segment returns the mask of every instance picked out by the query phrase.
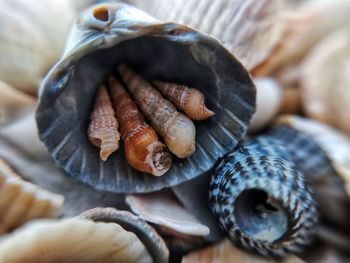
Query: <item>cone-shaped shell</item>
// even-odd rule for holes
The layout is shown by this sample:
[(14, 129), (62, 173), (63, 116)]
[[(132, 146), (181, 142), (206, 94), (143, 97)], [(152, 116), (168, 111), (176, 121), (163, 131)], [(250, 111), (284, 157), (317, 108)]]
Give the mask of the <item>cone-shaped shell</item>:
[(139, 217), (127, 211), (120, 211), (113, 208), (95, 208), (86, 211), (79, 216), (79, 218), (88, 219), (99, 222), (112, 222), (117, 224), (121, 226), (128, 231), (135, 233), (137, 237), (141, 240), (150, 255), (151, 255), (153, 262), (157, 263), (168, 262), (169, 252), (163, 240), (157, 233), (154, 229)]
[[(62, 58), (48, 74), (41, 86), (39, 107), (36, 114), (40, 137), (55, 160), (68, 175), (101, 190), (117, 192), (147, 192), (178, 184), (200, 175), (214, 166), (215, 162), (234, 148), (246, 129), (255, 107), (255, 88), (248, 74), (241, 65), (219, 42), (193, 29), (175, 23), (162, 23), (135, 8), (119, 3), (111, 3), (93, 6), (80, 16), (72, 31)], [(196, 123), (196, 150), (192, 157), (174, 160), (170, 170), (160, 178), (150, 178), (148, 174), (136, 172), (128, 165), (122, 151), (112, 154), (106, 162), (99, 161), (98, 150), (88, 142), (86, 131), (94, 97), (97, 92), (97, 86), (121, 63), (128, 65), (148, 81), (155, 79), (197, 87), (204, 94), (208, 108), (215, 112), (214, 116), (205, 121)]]
[(247, 249), (266, 256), (281, 257), (292, 252), (300, 252), (310, 242), (310, 238), (318, 218), (314, 200), (304, 180), (303, 175), (296, 170), (297, 169), (290, 160), (289, 155), (280, 146), (265, 138), (257, 138), (257, 139), (246, 142), (236, 151), (226, 156), (217, 168), (211, 182), (209, 197), (212, 209), (231, 241)]
[(77, 263), (92, 263), (135, 262), (152, 262), (150, 256), (142, 243), (134, 233), (127, 231), (119, 225), (114, 223), (94, 222), (87, 220), (73, 218), (75, 219), (53, 220), (38, 220), (27, 225), (2, 239), (0, 243), (0, 262), (13, 263), (25, 262), (28, 263), (52, 263), (56, 262)]
[(38, 218), (48, 218), (57, 217), (63, 205), (63, 196), (52, 193), (43, 189), (27, 181), (25, 181), (13, 171), (11, 167), (4, 161), (0, 158), (0, 234), (10, 231), (19, 226), (31, 220)]

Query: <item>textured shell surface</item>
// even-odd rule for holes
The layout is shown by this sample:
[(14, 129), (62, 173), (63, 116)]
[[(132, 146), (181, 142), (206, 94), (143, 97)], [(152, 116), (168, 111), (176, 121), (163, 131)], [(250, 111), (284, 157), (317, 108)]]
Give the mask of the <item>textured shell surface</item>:
[(56, 262), (79, 263), (92, 262), (102, 263), (125, 262), (140, 262), (144, 263), (153, 262), (145, 247), (135, 234), (126, 230), (118, 224), (105, 222), (94, 222), (87, 220), (73, 218), (60, 220), (38, 220), (30, 223), (10, 234), (2, 238), (0, 242), (0, 261), (8, 263), (17, 263), (21, 262), (34, 263), (52, 263)]
[(242, 247), (266, 256), (281, 257), (292, 252), (300, 252), (311, 240), (314, 226), (318, 220), (318, 216), (314, 199), (305, 182), (302, 174), (297, 171), (288, 154), (282, 147), (265, 138), (257, 137), (257, 138), (243, 143), (237, 151), (227, 155), (217, 167), (211, 182), (209, 196), (212, 209), (231, 241)]
[(22, 179), (4, 160), (0, 159), (0, 234), (8, 232), (21, 225), (31, 220), (38, 218), (46, 218), (57, 217), (63, 205), (64, 197), (60, 195), (49, 192), (29, 182)]
[(126, 230), (135, 234), (138, 238), (143, 243), (152, 259), (154, 263), (168, 262), (169, 257), (169, 253), (168, 249), (161, 236), (160, 237), (153, 227), (152, 227), (139, 217), (135, 215), (128, 211), (121, 211), (114, 208), (105, 208), (99, 207), (92, 209), (88, 210), (79, 215), (79, 218), (91, 220), (98, 222), (110, 222), (115, 223), (121, 226)]
[(3, 0), (0, 4), (0, 25), (1, 23), (0, 37), (1, 41), (0, 46), (0, 78), (14, 87), (30, 93), (36, 93), (38, 87), (41, 80), (60, 55), (63, 50), (65, 38), (69, 31), (69, 29), (74, 20), (76, 13), (71, 6), (70, 2), (65, 0), (39, 0), (35, 1), (17, 0)]
[[(246, 129), (249, 121), (255, 109), (255, 88), (248, 74), (237, 60), (217, 41), (193, 29), (173, 23), (161, 23), (138, 9), (119, 3), (109, 3), (91, 7), (80, 16), (73, 28), (62, 58), (51, 70), (41, 85), (39, 105), (36, 116), (40, 137), (57, 163), (61, 166), (68, 175), (92, 186), (97, 189), (118, 192), (147, 192), (178, 184), (200, 175), (214, 166), (215, 162), (234, 148)], [(169, 171), (159, 178), (152, 178), (145, 173), (136, 172), (126, 163), (123, 151), (119, 151), (111, 156), (106, 162), (101, 162), (98, 157), (97, 149), (88, 143), (86, 132), (88, 121), (97, 87), (120, 64), (125, 64), (132, 68), (147, 80), (158, 80), (172, 82), (197, 87), (205, 96), (208, 107), (216, 113), (213, 117), (196, 124), (196, 151), (190, 158), (175, 159)]]
[(127, 1), (146, 11), (161, 20), (173, 21), (185, 24), (213, 36), (221, 41), (230, 51), (234, 53), (247, 69), (250, 70), (266, 59), (280, 39), (283, 31), (282, 4), (282, 0), (262, 0), (258, 2), (251, 0), (242, 1), (238, 0), (218, 0), (214, 1), (208, 0), (129, 0)]

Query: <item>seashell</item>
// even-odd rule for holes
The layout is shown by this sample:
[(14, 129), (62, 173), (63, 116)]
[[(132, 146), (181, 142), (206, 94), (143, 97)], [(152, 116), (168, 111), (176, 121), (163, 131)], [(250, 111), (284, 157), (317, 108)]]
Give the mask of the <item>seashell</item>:
[(0, 243), (0, 262), (13, 263), (23, 262), (32, 263), (65, 262), (70, 263), (87, 262), (152, 262), (150, 256), (142, 243), (134, 233), (127, 231), (122, 227), (115, 223), (95, 222), (75, 218), (71, 219), (53, 220), (38, 220), (28, 224), (9, 235), (3, 237)]
[(8, 124), (25, 115), (30, 111), (35, 109), (36, 102), (35, 99), (30, 96), (15, 89), (4, 82), (0, 81), (0, 125)]
[(141, 114), (138, 110), (136, 105), (126, 91), (114, 77), (109, 79), (110, 88), (117, 118), (121, 125), (121, 131), (125, 144), (125, 155), (128, 162), (132, 167), (139, 171), (142, 171), (150, 173), (156, 176), (160, 176), (167, 172), (171, 165), (171, 156), (164, 144), (159, 141), (156, 133), (153, 128), (146, 124)]
[(100, 152), (100, 156), (101, 160), (106, 161), (109, 156), (115, 151), (119, 148), (119, 142), (120, 136), (118, 130), (119, 125), (115, 115), (113, 107), (105, 86), (103, 84), (99, 89), (97, 97), (95, 102), (94, 109), (91, 115), (91, 120), (88, 131), (89, 141), (94, 145), (101, 148)]
[[(40, 138), (43, 141), (56, 162), (69, 176), (100, 190), (116, 192), (146, 192), (158, 190), (162, 188), (177, 185), (201, 175), (213, 167), (218, 159), (233, 150), (244, 132), (255, 109), (255, 89), (249, 75), (237, 60), (219, 43), (210, 37), (193, 29), (173, 23), (161, 23), (138, 9), (119, 3), (106, 3), (91, 7), (80, 16), (73, 28), (61, 60), (54, 66), (41, 85), (39, 106), (36, 115)], [(145, 173), (138, 172), (128, 166), (123, 151), (114, 152), (115, 157), (103, 162), (98, 157), (98, 150), (90, 144), (86, 133), (96, 89), (119, 64), (125, 64), (131, 67), (147, 81), (156, 79), (196, 87), (205, 95), (207, 107), (214, 111), (215, 115), (204, 122), (196, 123), (196, 151), (190, 157), (183, 159), (174, 158), (172, 165), (168, 172), (160, 177), (151, 177)]]
[(283, 6), (280, 0), (267, 0), (259, 1), (259, 5), (253, 0), (245, 1), (233, 0), (229, 1), (223, 0), (216, 0), (214, 4), (211, 0), (204, 1), (188, 0), (128, 0), (128, 2), (133, 4), (157, 18), (161, 20), (174, 21), (188, 25), (216, 38), (236, 56), (248, 70), (250, 70), (265, 60), (279, 41), (283, 33), (284, 23), (282, 15)]
[(215, 113), (211, 111), (206, 107), (204, 103), (205, 99), (204, 95), (198, 90), (193, 88), (188, 88), (187, 86), (174, 84), (161, 81), (152, 81), (152, 84), (168, 99), (180, 110), (184, 111), (185, 114), (193, 120), (203, 120), (208, 118), (214, 115)]
[[(226, 239), (214, 246), (211, 246), (201, 250), (193, 252), (183, 258), (182, 263), (214, 263), (218, 262), (223, 263), (237, 262), (262, 263), (273, 263), (278, 261), (270, 259), (266, 259), (253, 255), (244, 252), (244, 251), (240, 250), (231, 244), (229, 240)], [(277, 262), (288, 263), (303, 263), (304, 261), (299, 258), (295, 256), (289, 256), (283, 260)]]
[(270, 74), (281, 69), (281, 67), (291, 64), (300, 62), (309, 52), (312, 48), (326, 36), (341, 27), (349, 25), (350, 19), (349, 15), (350, 9), (350, 2), (346, 0), (336, 0), (332, 1), (324, 0), (322, 1), (303, 1), (296, 9), (283, 13), (283, 18), (285, 21), (285, 30), (279, 42), (266, 60), (252, 70), (252, 74), (256, 77)]
[(172, 230), (181, 234), (199, 236), (204, 236), (209, 234), (209, 228), (201, 223), (187, 210), (178, 203), (173, 197), (161, 192), (154, 193), (145, 195), (128, 195), (126, 198), (126, 203), (130, 206), (131, 210), (141, 218), (147, 221)]
[(2, 26), (0, 32), (0, 39), (2, 40), (0, 46), (0, 79), (6, 82), (10, 85), (25, 92), (36, 93), (37, 88), (39, 83), (48, 70), (59, 57), (63, 49), (65, 37), (75, 17), (76, 13), (71, 6), (70, 1), (52, 0), (54, 1), (43, 0), (39, 0), (32, 3), (25, 0), (2, 0), (0, 6), (0, 23)]
[(274, 125), (263, 137), (270, 140), (284, 148), (299, 171), (303, 173), (308, 184), (312, 189), (320, 211), (321, 216), (333, 224), (347, 228), (348, 222), (350, 220), (350, 216), (345, 213), (350, 207), (349, 200), (342, 181), (335, 170), (331, 162), (327, 155), (311, 136), (285, 125)]
[(350, 134), (350, 123), (349, 119), (350, 105), (350, 67), (346, 66), (350, 64), (350, 32), (347, 24), (344, 28), (338, 30), (328, 36), (313, 48), (310, 53), (305, 59), (302, 66), (302, 72), (301, 79), (303, 103), (303, 107), (307, 116), (317, 120), (334, 126)]
[(262, 77), (254, 80), (257, 89), (256, 106), (256, 111), (253, 116), (248, 129), (249, 132), (256, 132), (264, 128), (271, 123), (278, 113), (281, 106), (282, 100), (282, 89), (277, 81), (272, 78), (268, 77)]
[(168, 262), (169, 252), (163, 240), (157, 233), (153, 228), (144, 221), (138, 217), (127, 211), (120, 211), (113, 208), (95, 208), (86, 211), (79, 216), (79, 218), (87, 219), (99, 222), (112, 222), (121, 226), (127, 231), (135, 233), (139, 240), (143, 243), (152, 259), (154, 263)]
[(149, 120), (154, 128), (163, 138), (169, 150), (179, 158), (183, 158), (191, 156), (195, 150), (195, 137), (196, 131), (193, 122), (183, 114), (177, 111), (174, 105), (167, 100), (163, 98), (161, 94), (147, 82), (133, 71), (122, 64), (118, 69), (119, 73), (124, 81), (127, 85), (130, 92), (134, 97), (142, 111)]
[(8, 232), (21, 225), (35, 218), (57, 217), (63, 204), (63, 196), (49, 192), (29, 182), (22, 180), (12, 169), (6, 162), (0, 159), (0, 234), (3, 233)]
[(345, 186), (348, 193), (350, 196), (350, 140), (348, 136), (341, 132), (325, 124), (318, 122), (314, 120), (303, 118), (298, 116), (290, 115), (285, 115), (278, 118), (277, 121), (278, 124), (290, 126), (298, 131), (302, 132), (310, 137), (326, 152), (327, 156), (331, 161), (334, 168), (338, 174), (344, 181)]
[(301, 174), (290, 160), (288, 155), (278, 144), (274, 144), (272, 140), (261, 138), (256, 139), (245, 142), (234, 152), (227, 155), (217, 167), (211, 182), (209, 196), (212, 210), (225, 230), (231, 241), (247, 249), (266, 256), (281, 257), (289, 253), (299, 252), (310, 242), (313, 230), (318, 218), (314, 200)]

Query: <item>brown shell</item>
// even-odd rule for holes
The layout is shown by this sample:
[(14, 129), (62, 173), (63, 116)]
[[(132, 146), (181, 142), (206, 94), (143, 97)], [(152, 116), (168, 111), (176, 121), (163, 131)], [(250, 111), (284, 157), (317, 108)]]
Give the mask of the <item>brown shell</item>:
[(153, 127), (163, 138), (169, 150), (179, 158), (184, 158), (192, 155), (195, 150), (195, 135), (196, 131), (193, 122), (183, 114), (177, 111), (174, 105), (167, 100), (163, 98), (161, 94), (146, 81), (132, 70), (122, 64), (117, 68), (123, 80), (127, 85), (130, 92), (134, 97), (142, 111), (150, 121)]
[(183, 85), (179, 85), (167, 82), (159, 81), (153, 81), (152, 84), (168, 99), (179, 109), (185, 112), (185, 114), (193, 120), (203, 120), (208, 118), (214, 115), (215, 113), (209, 110), (204, 103), (205, 99), (204, 95), (197, 89), (191, 88), (186, 87), (188, 86)]
[(58, 216), (59, 212), (63, 205), (63, 196), (52, 193), (40, 188), (32, 183), (22, 180), (20, 176), (16, 174), (6, 162), (0, 159), (0, 234), (7, 232), (35, 218), (49, 218)]
[(91, 120), (88, 131), (89, 141), (94, 145), (101, 148), (100, 152), (100, 156), (101, 160), (106, 161), (109, 156), (115, 151), (119, 148), (119, 142), (120, 136), (118, 130), (118, 122), (115, 116), (114, 110), (112, 104), (105, 86), (101, 85), (99, 88), (93, 111), (91, 115)]
[(169, 170), (171, 165), (171, 156), (164, 144), (159, 141), (156, 133), (153, 128), (146, 124), (142, 115), (138, 110), (136, 105), (132, 100), (130, 96), (116, 78), (112, 77), (109, 79), (110, 89), (118, 121), (120, 122), (121, 128), (121, 132), (123, 139), (125, 142), (125, 153), (128, 163), (134, 168), (139, 171), (150, 173), (156, 176), (161, 176)]

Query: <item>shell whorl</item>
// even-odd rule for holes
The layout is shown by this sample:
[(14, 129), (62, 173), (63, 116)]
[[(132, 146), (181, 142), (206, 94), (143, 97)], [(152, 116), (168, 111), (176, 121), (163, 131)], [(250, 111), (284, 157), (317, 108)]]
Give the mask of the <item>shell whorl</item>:
[(124, 65), (119, 65), (118, 71), (138, 105), (142, 111), (152, 124), (152, 126), (163, 138), (170, 151), (178, 157), (183, 158), (188, 157), (194, 153), (195, 149), (195, 135), (196, 131), (193, 123), (187, 116), (177, 111), (174, 105), (170, 102), (162, 97), (162, 95), (145, 80), (133, 71)]
[(171, 165), (171, 156), (164, 144), (159, 141), (156, 133), (144, 120), (143, 116), (138, 110), (136, 105), (132, 100), (130, 96), (116, 78), (112, 77), (109, 80), (110, 88), (115, 109), (118, 121), (120, 122), (122, 135), (125, 142), (125, 155), (130, 165), (137, 170), (150, 173), (156, 176), (161, 176), (169, 170)]
[(168, 99), (173, 103), (174, 103), (177, 108), (184, 111), (187, 116), (194, 120), (203, 120), (208, 118), (214, 115), (215, 113), (207, 108), (204, 102), (205, 98), (203, 94), (198, 90), (193, 88), (188, 88), (187, 86), (174, 84), (161, 81), (153, 81), (152, 84)]
[(251, 141), (245, 142), (238, 150), (230, 154), (219, 164), (211, 181), (209, 198), (212, 210), (217, 217), (222, 227), (228, 234), (231, 241), (247, 249), (266, 256), (281, 257), (290, 252), (300, 252), (304, 246), (310, 242), (313, 228), (318, 219), (315, 202), (303, 178), (282, 148), (270, 141), (263, 138)]
[(100, 152), (100, 156), (101, 160), (106, 161), (109, 156), (115, 151), (119, 148), (119, 143), (120, 135), (118, 131), (118, 122), (115, 116), (114, 110), (106, 88), (103, 84), (99, 88), (93, 111), (91, 115), (91, 120), (88, 131), (89, 141), (94, 145), (101, 148)]

